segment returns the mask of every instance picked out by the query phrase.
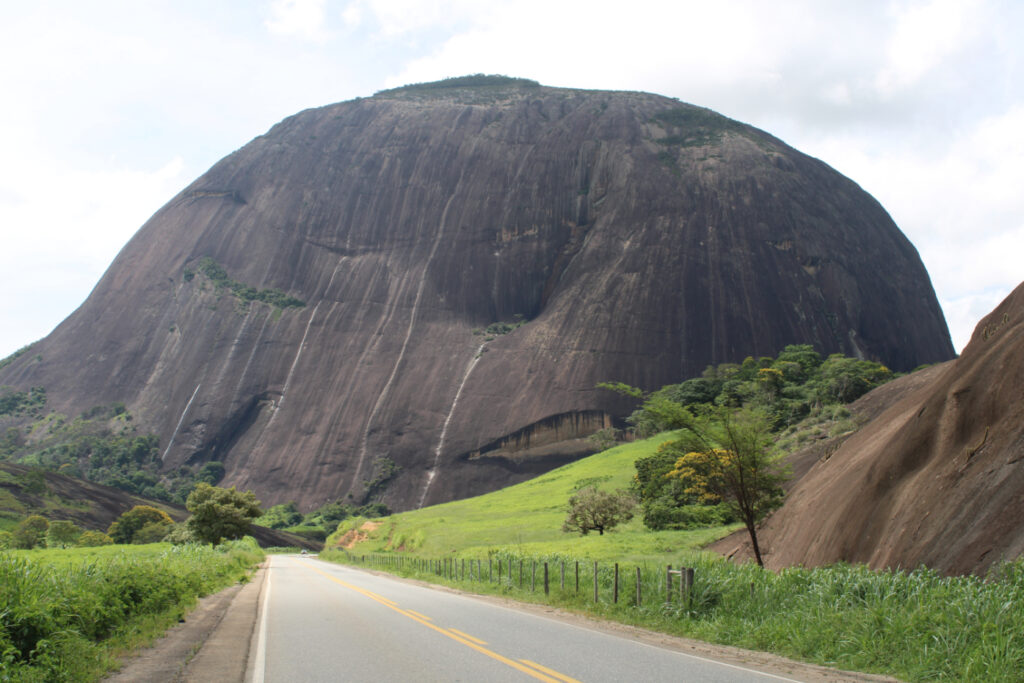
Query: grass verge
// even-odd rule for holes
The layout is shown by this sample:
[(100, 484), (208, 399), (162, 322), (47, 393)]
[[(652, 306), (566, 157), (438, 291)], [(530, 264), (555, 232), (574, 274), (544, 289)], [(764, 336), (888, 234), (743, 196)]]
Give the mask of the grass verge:
[(0, 679), (7, 681), (91, 681), (117, 666), (116, 656), (163, 632), (183, 615), (199, 598), (247, 577), (250, 570), (263, 556), (255, 541), (249, 538), (217, 546), (155, 544), (144, 546), (110, 546), (98, 548), (0, 551)]
[[(438, 559), (392, 554), (357, 555), (339, 550), (321, 552), (320, 559), (372, 568), (477, 593), (499, 595), (518, 600), (540, 603), (680, 636), (767, 652), (841, 669), (887, 674), (909, 681), (1019, 681), (1024, 664), (1024, 561), (1005, 564), (984, 580), (977, 577), (943, 577), (926, 568), (908, 572), (876, 572), (861, 566), (840, 565), (814, 569), (792, 568), (773, 574), (752, 564), (736, 565), (707, 553), (691, 553), (683, 561), (695, 570), (693, 588), (685, 598), (679, 593), (679, 578), (675, 575), (670, 600), (666, 600), (666, 565), (651, 563), (619, 566), (618, 601), (614, 601), (614, 564), (598, 561), (597, 584), (598, 600), (594, 602), (594, 560), (563, 555), (527, 556), (500, 550), (483, 557), (458, 556)], [(548, 595), (544, 593), (543, 566), (548, 565)], [(639, 570), (641, 602), (636, 604), (637, 566)], [(580, 574), (578, 589), (576, 581), (577, 562)]]

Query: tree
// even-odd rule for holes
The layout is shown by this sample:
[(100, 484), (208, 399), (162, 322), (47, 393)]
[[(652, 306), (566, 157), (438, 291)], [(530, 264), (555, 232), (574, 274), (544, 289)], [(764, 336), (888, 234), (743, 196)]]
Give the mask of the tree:
[(258, 520), (259, 525), (274, 529), (283, 529), (302, 524), (303, 520), (303, 515), (299, 512), (295, 501), (291, 501), (273, 506), (266, 510)]
[(892, 379), (892, 372), (885, 366), (877, 362), (845, 357), (839, 354), (833, 354), (826, 359), (819, 368), (818, 393), (825, 402), (850, 403), (872, 389)]
[(31, 515), (20, 522), (13, 533), (13, 547), (21, 549), (31, 549), (39, 546), (46, 547), (46, 534), (49, 527), (49, 522), (43, 517), (39, 515)]
[(199, 481), (204, 481), (211, 485), (215, 485), (225, 476), (225, 469), (223, 465), (220, 461), (211, 461), (204, 464), (200, 469), (196, 476)]
[(93, 530), (85, 530), (79, 537), (77, 543), (77, 547), (95, 547), (109, 545), (113, 544), (113, 540), (106, 534), (102, 532)]
[(579, 490), (569, 498), (567, 516), (562, 527), (563, 532), (580, 532), (583, 536), (596, 529), (600, 534), (632, 519), (635, 500), (629, 493), (621, 490), (611, 492), (598, 490), (595, 485)]
[[(152, 506), (139, 505), (122, 514), (109, 528), (107, 533), (115, 543), (122, 544), (155, 542), (151, 540), (136, 540), (136, 537), (141, 530), (148, 525), (158, 525), (163, 526), (163, 533), (160, 534), (160, 539), (173, 525), (173, 520), (167, 513)], [(149, 529), (145, 538), (150, 539), (156, 534), (154, 529)]]
[(680, 479), (696, 495), (711, 500), (716, 496), (729, 504), (747, 529), (758, 565), (764, 567), (755, 527), (773, 510), (782, 504), (784, 492), (781, 486), (789, 475), (779, 456), (774, 453), (769, 419), (763, 411), (751, 408), (732, 410), (718, 408), (695, 416), (685, 427), (693, 450), (678, 460), (669, 477)]
[(600, 451), (605, 451), (615, 446), (621, 435), (621, 430), (609, 426), (598, 430), (589, 436), (587, 440), (596, 445)]
[(172, 528), (168, 531), (163, 540), (176, 545), (181, 545), (198, 542), (186, 522), (175, 523)]
[(252, 491), (239, 492), (233, 487), (226, 489), (200, 482), (188, 497), (186, 507), (192, 514), (188, 521), (188, 526), (198, 540), (204, 543), (218, 544), (223, 540), (230, 540), (240, 538), (248, 532), (250, 522), (263, 514)]
[(73, 522), (66, 520), (57, 520), (50, 523), (47, 534), (47, 546), (52, 548), (61, 547), (73, 547), (82, 532)]

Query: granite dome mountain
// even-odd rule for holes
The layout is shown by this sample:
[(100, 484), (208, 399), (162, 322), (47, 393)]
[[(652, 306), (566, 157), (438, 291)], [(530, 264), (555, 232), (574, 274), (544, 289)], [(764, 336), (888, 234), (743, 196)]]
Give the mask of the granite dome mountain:
[(849, 179), (764, 132), (698, 107), (652, 94), (547, 88), (525, 80), (488, 77), (410, 86), (298, 113), (219, 162), (157, 212), (126, 245), (82, 306), (28, 353), (0, 368), (0, 385), (46, 388), (47, 408), (71, 415), (98, 403), (121, 401), (129, 407), (139, 428), (156, 433), (165, 470), (223, 461), (226, 484), (254, 489), (265, 505), (295, 499), (306, 509), (330, 500), (383, 500), (398, 510), (463, 497), (514, 483), (592, 451), (584, 436), (623, 417), (631, 406), (595, 384), (614, 379), (650, 389), (700, 373), (707, 365), (774, 353), (792, 343), (879, 360), (900, 371), (955, 355), (940, 308), (917, 252), (878, 203)]

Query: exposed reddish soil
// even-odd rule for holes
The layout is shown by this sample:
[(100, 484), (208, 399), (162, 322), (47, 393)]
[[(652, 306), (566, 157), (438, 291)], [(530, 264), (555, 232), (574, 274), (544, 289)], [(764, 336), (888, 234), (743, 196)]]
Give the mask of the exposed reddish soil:
[[(948, 574), (983, 573), (1002, 560), (1018, 558), (1024, 553), (1024, 400), (1024, 284), (981, 321), (960, 358), (876, 391), (863, 400), (887, 408), (841, 444), (829, 458), (815, 461), (793, 487), (785, 505), (765, 522), (759, 536), (769, 568), (797, 565), (815, 566), (842, 561), (865, 563), (876, 568), (914, 568), (923, 564)], [(711, 547), (736, 558), (750, 557), (749, 542), (736, 533)]]

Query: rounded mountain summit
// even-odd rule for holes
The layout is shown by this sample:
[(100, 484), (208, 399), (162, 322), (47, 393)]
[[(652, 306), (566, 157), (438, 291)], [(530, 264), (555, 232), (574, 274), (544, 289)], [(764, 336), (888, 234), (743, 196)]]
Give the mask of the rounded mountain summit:
[(138, 430), (159, 434), (164, 472), (220, 460), (227, 471), (222, 484), (253, 489), (265, 505), (296, 499), (304, 510), (331, 500), (382, 500), (395, 509), (412, 508), (501, 488), (593, 451), (585, 436), (627, 415), (632, 406), (596, 384), (616, 380), (649, 389), (697, 375), (708, 365), (776, 353), (789, 343), (873, 359), (901, 371), (954, 356), (948, 331), (920, 256), (879, 204), (850, 180), (766, 133), (702, 108), (653, 94), (548, 88), (523, 79), (475, 76), (415, 85), (298, 113), (222, 160), (157, 212), (126, 245), (83, 305), (49, 336), (0, 371), (0, 385), (46, 387), (49, 409), (72, 414), (103, 402), (124, 401)]

